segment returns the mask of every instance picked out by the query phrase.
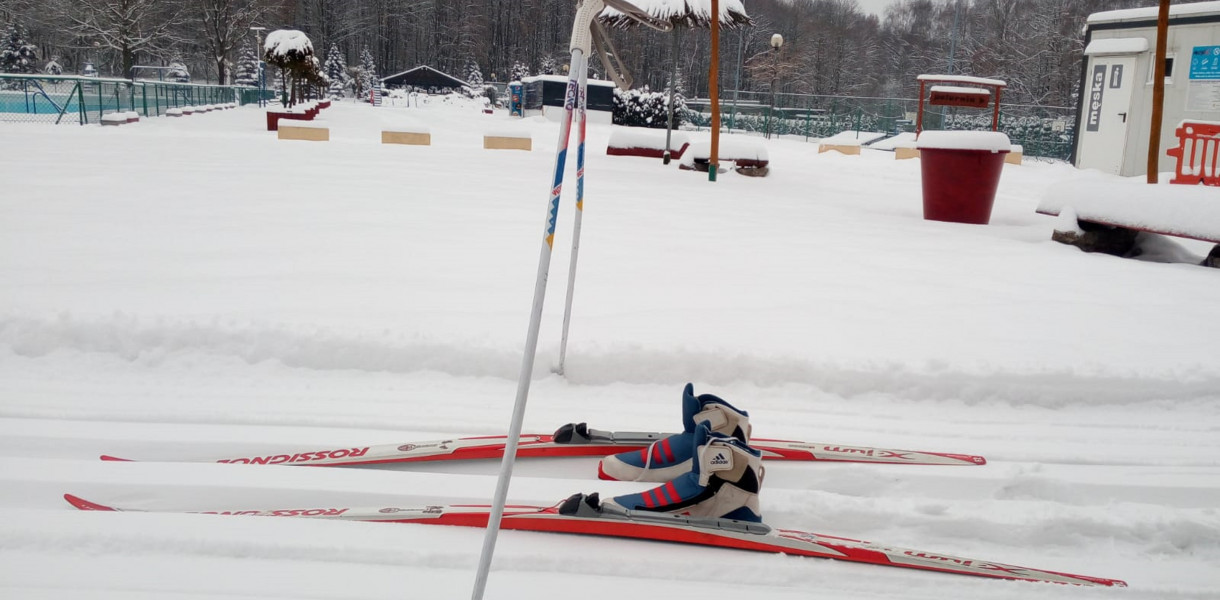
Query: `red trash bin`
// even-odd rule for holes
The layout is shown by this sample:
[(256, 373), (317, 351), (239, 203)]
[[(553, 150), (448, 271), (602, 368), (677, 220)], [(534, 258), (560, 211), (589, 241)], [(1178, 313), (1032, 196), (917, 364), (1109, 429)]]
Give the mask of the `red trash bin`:
[(995, 196), (1006, 155), (1010, 150), (1010, 141), (1004, 133), (984, 131), (922, 131), (916, 143), (920, 153), (924, 219), (971, 224), (989, 224)]

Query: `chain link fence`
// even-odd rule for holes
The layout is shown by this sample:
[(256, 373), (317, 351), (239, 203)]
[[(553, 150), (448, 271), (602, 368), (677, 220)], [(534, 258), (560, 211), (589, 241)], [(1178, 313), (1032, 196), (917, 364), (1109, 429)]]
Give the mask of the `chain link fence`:
[[(765, 93), (728, 90), (720, 101), (721, 126), (729, 131), (768, 135), (796, 136), (817, 140), (846, 131), (878, 132), (892, 135), (914, 131), (918, 107), (918, 99), (791, 94), (777, 94), (773, 97)], [(1075, 134), (1075, 108), (1001, 104), (999, 130), (1008, 135), (1013, 144), (1021, 144), (1025, 156), (1069, 159)], [(938, 106), (925, 106), (923, 129), (982, 130), (991, 128), (992, 111)], [(687, 99), (684, 120), (697, 129), (710, 127), (711, 116), (708, 101), (704, 99)]]
[(156, 81), (67, 76), (0, 74), (0, 122), (28, 122), (98, 124), (104, 114), (116, 112), (135, 112), (145, 117), (162, 116), (170, 108), (227, 103), (247, 104), (259, 101), (260, 90), (254, 87), (174, 83)]

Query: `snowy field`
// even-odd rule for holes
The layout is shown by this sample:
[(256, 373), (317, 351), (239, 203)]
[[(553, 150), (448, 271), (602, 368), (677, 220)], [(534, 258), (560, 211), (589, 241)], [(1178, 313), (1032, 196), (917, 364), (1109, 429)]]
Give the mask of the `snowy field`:
[[(653, 543), (510, 531), (501, 533), (487, 598), (578, 597), (909, 599), (1220, 598), (1220, 271), (1194, 266), (1208, 250), (1205, 244), (1152, 237), (1144, 245), (1158, 262), (1089, 255), (1049, 240), (1055, 220), (1034, 213), (1044, 189), (1062, 180), (1090, 176), (1066, 165), (1033, 161), (1005, 167), (991, 226), (922, 221), (919, 164), (877, 150), (846, 157), (798, 140), (766, 140), (773, 173), (762, 180), (725, 172), (717, 183), (651, 159), (605, 156), (611, 126), (590, 125), (583, 237), (566, 377), (556, 375), (575, 186), (574, 159), (563, 202), (526, 431), (545, 434), (572, 420), (611, 430), (677, 430), (683, 383), (749, 410), (757, 436), (985, 455), (986, 467), (931, 467), (768, 462), (761, 508), (769, 524), (1028, 566), (1127, 580), (1130, 589), (1090, 589), (989, 580), (828, 561)], [(340, 104), (324, 112), (330, 143), (278, 141), (256, 107), (109, 128), (0, 123), (0, 458), (0, 597), (8, 599), (373, 599), (469, 597), (483, 533), (477, 529), (166, 514), (76, 512), (61, 499), (64, 492), (123, 506), (198, 510), (489, 501), (496, 462), (369, 469), (324, 469), (165, 462), (103, 463), (97, 455), (174, 459), (501, 434), (507, 431), (533, 290), (558, 125), (541, 119), (514, 120), (456, 101), (409, 108)], [(510, 502), (550, 504), (574, 492), (628, 493), (647, 485), (596, 480), (596, 459), (522, 461), (509, 494)], [(382, 123), (430, 128), (431, 147), (380, 145)], [(508, 128), (531, 133), (533, 152), (483, 150), (481, 135)]]

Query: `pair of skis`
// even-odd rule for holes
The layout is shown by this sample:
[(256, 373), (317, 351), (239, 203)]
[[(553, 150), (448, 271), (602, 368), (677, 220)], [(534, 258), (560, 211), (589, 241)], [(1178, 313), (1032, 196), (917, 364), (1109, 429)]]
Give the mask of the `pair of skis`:
[[(553, 506), (507, 505), (500, 519), (501, 528), (641, 539), (823, 558), (982, 577), (1090, 586), (1126, 586), (1120, 580), (1057, 572), (889, 546), (840, 537), (721, 519), (701, 519), (636, 511), (608, 511), (578, 495)], [(267, 454), (252, 454), (204, 459), (200, 461), (239, 464), (355, 467), (366, 465), (503, 458), (508, 441), (506, 436), (485, 436), (396, 444), (297, 449)], [(493, 515), (493, 505), (462, 504), (415, 507), (385, 506), (373, 507), (331, 506), (203, 512), (207, 514), (304, 517), (333, 520), (485, 527)], [(750, 443), (769, 460), (849, 462), (924, 465), (985, 465), (985, 457), (973, 455), (755, 438)], [(517, 458), (597, 457), (635, 449), (646, 453), (671, 434), (655, 432), (613, 432), (594, 429), (583, 423), (565, 425), (552, 434), (523, 435), (518, 438)], [(113, 507), (65, 494), (65, 499), (79, 510), (140, 512), (144, 509)], [(102, 460), (129, 460), (103, 454)]]

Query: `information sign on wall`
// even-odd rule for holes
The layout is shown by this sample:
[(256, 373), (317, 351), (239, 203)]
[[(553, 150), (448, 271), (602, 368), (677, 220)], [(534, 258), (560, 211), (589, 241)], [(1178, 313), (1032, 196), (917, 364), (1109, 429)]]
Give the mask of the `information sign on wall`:
[(1099, 130), (1103, 92), (1105, 88), (1107, 76), (1107, 65), (1103, 64), (1095, 64), (1091, 80), (1087, 108), (1086, 131), (1095, 132)]
[(1189, 85), (1186, 110), (1191, 111), (1215, 111), (1220, 110), (1220, 45), (1196, 46), (1192, 49), (1189, 72)]

